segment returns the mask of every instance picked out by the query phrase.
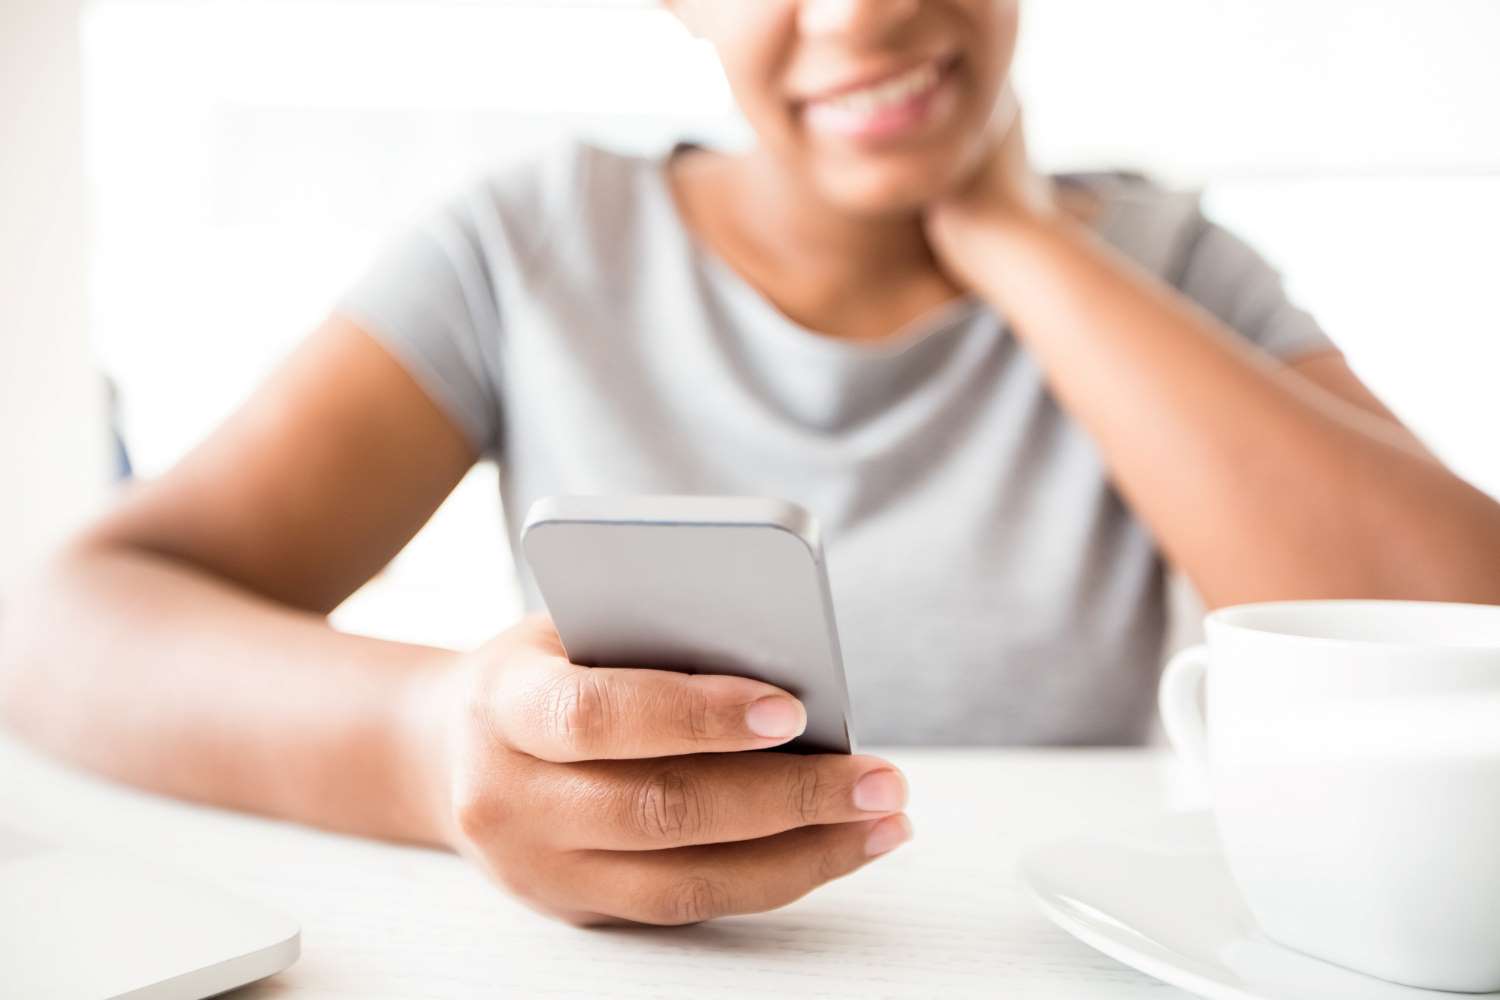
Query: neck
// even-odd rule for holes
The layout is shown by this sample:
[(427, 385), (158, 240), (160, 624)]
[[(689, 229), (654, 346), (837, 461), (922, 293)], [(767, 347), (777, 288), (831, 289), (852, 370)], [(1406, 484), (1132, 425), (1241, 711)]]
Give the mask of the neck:
[(730, 161), (727, 178), (730, 189), (737, 193), (731, 204), (744, 207), (734, 212), (737, 227), (755, 246), (783, 263), (791, 273), (816, 274), (833, 287), (889, 287), (891, 283), (932, 278), (940, 272), (928, 243), (920, 214), (911, 212), (882, 216), (859, 216), (830, 203), (803, 178), (791, 175), (770, 153), (760, 147)]
[(919, 213), (878, 217), (862, 216), (837, 208), (797, 178), (788, 176), (774, 158), (758, 151), (743, 155), (711, 154), (696, 157), (669, 174), (684, 222), (750, 284), (790, 319), (812, 330), (843, 339), (875, 340), (963, 293), (934, 259)]

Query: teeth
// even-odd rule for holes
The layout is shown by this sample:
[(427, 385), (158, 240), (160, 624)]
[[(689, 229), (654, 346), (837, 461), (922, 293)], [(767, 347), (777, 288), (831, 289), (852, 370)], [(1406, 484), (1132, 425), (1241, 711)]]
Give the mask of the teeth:
[(939, 72), (936, 66), (930, 63), (900, 76), (874, 86), (824, 99), (823, 104), (858, 115), (867, 115), (904, 103), (916, 95), (931, 90), (939, 82)]

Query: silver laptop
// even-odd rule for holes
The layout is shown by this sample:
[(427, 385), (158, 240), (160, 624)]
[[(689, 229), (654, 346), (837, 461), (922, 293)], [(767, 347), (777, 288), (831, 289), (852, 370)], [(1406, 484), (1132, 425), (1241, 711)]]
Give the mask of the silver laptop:
[(288, 968), (300, 954), (300, 929), (294, 920), (273, 910), (179, 875), (143, 866), (133, 859), (41, 845), (0, 827), (0, 994), (33, 1000), (114, 1000), (200, 1000), (265, 978)]

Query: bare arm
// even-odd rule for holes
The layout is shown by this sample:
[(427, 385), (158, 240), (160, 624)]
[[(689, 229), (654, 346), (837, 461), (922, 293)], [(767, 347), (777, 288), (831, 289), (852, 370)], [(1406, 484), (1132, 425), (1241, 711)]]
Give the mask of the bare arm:
[(877, 757), (754, 753), (785, 743), (805, 728), (805, 710), (788, 693), (753, 680), (652, 670), (592, 670), (571, 665), (546, 618), (527, 618), (467, 655), (340, 635), (321, 617), (396, 552), (474, 461), (465, 439), (375, 341), (346, 322), (332, 321), (243, 411), (165, 478), (145, 486), (61, 557), (0, 623), (0, 716), (54, 752), (116, 777), (172, 794), (356, 833), (447, 845), (463, 853), (512, 893), (543, 912), (580, 924), (625, 921), (676, 924), (778, 907), (896, 847), (910, 836), (904, 778)]
[(1262, 599), (1326, 597), (1388, 597), (1500, 602), (1500, 505), (1447, 471), (1401, 427), (1335, 355), (1322, 355), (1288, 367), (1262, 354), (1216, 320), (1098, 241), (1089, 230), (1060, 213), (973, 209), (961, 220), (946, 218), (937, 227), (967, 281), (1000, 306), (1045, 371), (1059, 400), (1092, 433), (1126, 499), (1154, 532), (1167, 556), (1188, 574), (1212, 606)]
[(410, 771), (420, 749), (399, 745), (416, 728), (397, 716), (425, 709), (412, 680), (453, 658), (450, 653), (339, 634), (322, 617), (391, 558), (427, 518), (475, 460), (465, 440), (386, 351), (348, 322), (333, 319), (223, 427), (166, 476), (138, 487), (27, 588), (0, 624), (0, 712), (21, 732), (57, 753), (100, 771), (170, 794), (371, 835), (436, 841), (429, 793)]

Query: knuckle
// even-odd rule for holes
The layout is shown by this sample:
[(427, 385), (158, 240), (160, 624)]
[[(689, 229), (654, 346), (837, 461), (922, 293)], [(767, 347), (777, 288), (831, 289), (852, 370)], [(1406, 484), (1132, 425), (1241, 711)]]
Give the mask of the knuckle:
[(609, 730), (614, 712), (609, 687), (597, 675), (586, 670), (563, 675), (550, 683), (545, 693), (545, 718), (549, 735), (570, 751), (579, 755), (586, 755), (601, 744)]
[(677, 695), (676, 713), (686, 727), (688, 736), (695, 741), (706, 741), (714, 735), (712, 721), (712, 707), (708, 695), (699, 688), (684, 684)]
[(510, 842), (521, 827), (522, 815), (516, 792), (526, 779), (517, 766), (524, 758), (509, 752), (461, 757), (448, 788), (449, 796), (448, 815), (453, 829), (464, 842), (488, 851)]
[(711, 878), (699, 874), (682, 878), (671, 884), (660, 896), (656, 906), (653, 922), (669, 925), (681, 925), (701, 922), (729, 912), (729, 895), (723, 884)]
[(527, 759), (519, 755), (507, 754), (480, 762), (468, 762), (450, 788), (449, 819), (454, 837), (453, 848), (478, 865), (503, 892), (524, 902), (539, 899), (538, 889), (545, 884), (548, 851), (531, 833), (530, 809), (517, 795), (527, 780), (515, 767)]
[(471, 843), (482, 844), (494, 839), (508, 823), (509, 811), (502, 797), (477, 792), (471, 789), (460, 789), (456, 792), (453, 808), (453, 820), (461, 835)]
[(820, 816), (822, 802), (826, 795), (828, 783), (814, 760), (810, 759), (798, 759), (791, 768), (788, 789), (788, 813), (801, 824), (806, 825), (816, 822)]
[(468, 844), (462, 852), (481, 867), (493, 883), (510, 897), (526, 902), (540, 901), (543, 895), (539, 890), (547, 883), (548, 855), (531, 842), (516, 837), (511, 830), (500, 834), (494, 825), (483, 825), (468, 835)]
[(700, 780), (676, 768), (658, 770), (641, 782), (630, 798), (629, 824), (639, 833), (652, 840), (677, 841), (697, 839), (710, 827), (708, 798)]
[(838, 879), (848, 872), (849, 867), (842, 852), (835, 847), (825, 847), (814, 854), (813, 873), (815, 884), (819, 885)]
[(472, 842), (481, 840), (490, 828), (489, 806), (481, 797), (469, 795), (456, 797), (453, 807), (453, 816), (454, 824), (465, 839)]

